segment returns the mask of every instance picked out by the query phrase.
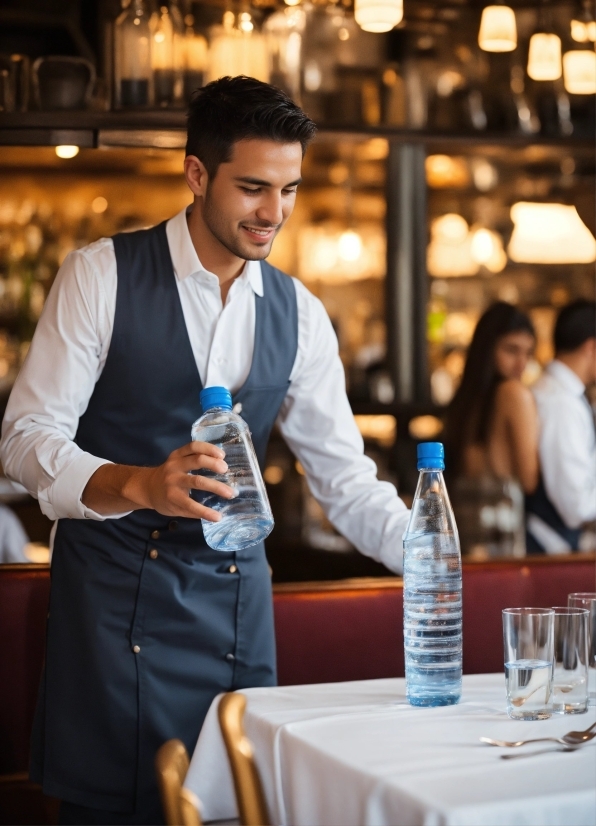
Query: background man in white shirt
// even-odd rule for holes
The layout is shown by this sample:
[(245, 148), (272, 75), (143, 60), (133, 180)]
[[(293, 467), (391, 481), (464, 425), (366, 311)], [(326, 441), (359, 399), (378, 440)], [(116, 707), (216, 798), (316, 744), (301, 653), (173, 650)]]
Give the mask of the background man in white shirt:
[(596, 381), (596, 305), (594, 301), (578, 300), (562, 309), (557, 319), (554, 332), (555, 360), (549, 364), (533, 389), (540, 420), (539, 454), (541, 470), (541, 482), (536, 492), (527, 498), (528, 552), (562, 553), (577, 550), (582, 524), (596, 519), (596, 444), (593, 411), (585, 394), (586, 387)]
[(212, 445), (189, 442), (191, 424), (199, 413), (199, 392), (203, 386), (227, 386), (248, 422), (261, 461), (274, 420), (304, 468), (312, 490), (333, 523), (362, 551), (400, 572), (408, 512), (392, 485), (378, 481), (349, 408), (336, 338), (322, 304), (299, 283), (266, 263), (274, 238), (293, 211), (303, 155), (315, 126), (281, 91), (249, 78), (224, 78), (204, 88), (190, 106), (185, 176), (194, 198), (192, 208), (151, 229), (100, 240), (68, 256), (56, 279), (4, 416), (1, 456), (6, 474), (24, 485), (56, 523), (46, 666), (34, 732), (32, 774), (48, 794), (62, 798), (61, 823), (158, 823), (161, 818), (153, 767), (154, 753), (164, 740), (177, 736), (192, 750), (211, 699), (221, 691), (276, 682), (270, 581), (263, 545), (229, 554), (214, 552), (204, 542), (199, 517), (216, 520), (220, 517), (188, 496), (191, 488), (231, 493), (224, 484), (188, 472), (202, 468), (225, 472), (224, 455)]

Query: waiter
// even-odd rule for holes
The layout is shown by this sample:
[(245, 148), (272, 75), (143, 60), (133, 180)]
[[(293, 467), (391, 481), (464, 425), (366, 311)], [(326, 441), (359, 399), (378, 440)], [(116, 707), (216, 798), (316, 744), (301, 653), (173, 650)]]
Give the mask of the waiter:
[(596, 302), (580, 298), (562, 309), (557, 318), (554, 330), (555, 359), (550, 363), (532, 389), (537, 405), (540, 422), (539, 456), (541, 469), (541, 479), (535, 492), (526, 499), (528, 552), (554, 554), (578, 550), (583, 523), (596, 520), (596, 439), (594, 413), (584, 391), (596, 381)]
[(33, 735), (32, 779), (43, 784), (44, 793), (62, 799), (60, 822), (83, 824), (161, 823), (162, 819), (153, 770), (155, 752), (165, 740), (177, 736), (192, 750), (211, 700), (220, 692), (276, 684), (270, 577), (263, 544), (237, 553), (214, 552), (204, 542), (200, 518), (217, 520), (219, 515), (189, 498), (191, 488), (232, 495), (226, 485), (188, 472), (204, 468), (223, 473), (226, 467), (223, 452), (207, 443), (188, 443), (191, 424), (199, 416), (199, 391), (205, 386), (228, 386), (250, 427), (261, 465), (274, 421), (305, 469), (312, 490), (333, 523), (363, 552), (401, 571), (401, 539), (409, 513), (391, 485), (377, 480), (375, 464), (367, 458), (348, 403), (336, 338), (322, 304), (299, 283), (266, 263), (274, 239), (293, 211), (305, 148), (316, 132), (313, 122), (281, 91), (253, 79), (240, 77), (218, 79), (199, 92), (190, 106), (184, 176), (194, 197), (192, 208), (153, 228), (100, 240), (69, 255), (59, 271), (7, 408), (0, 455), (7, 475), (25, 485), (49, 518), (56, 520), (46, 664)]

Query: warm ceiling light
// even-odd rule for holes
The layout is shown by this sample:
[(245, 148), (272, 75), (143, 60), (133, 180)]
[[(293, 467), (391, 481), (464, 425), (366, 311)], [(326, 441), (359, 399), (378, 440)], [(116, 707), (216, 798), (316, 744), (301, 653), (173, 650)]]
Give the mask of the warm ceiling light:
[(479, 265), (472, 256), (471, 249), (471, 238), (468, 225), (464, 217), (454, 213), (448, 213), (432, 221), (431, 226), (431, 241), (427, 249), (427, 269), (430, 275), (437, 277), (471, 276), (476, 274), (479, 269)]
[(338, 240), (338, 247), (339, 257), (345, 261), (356, 261), (360, 256), (362, 252), (362, 241), (360, 235), (356, 232), (352, 230), (347, 230), (341, 234)]
[(74, 145), (59, 145), (55, 147), (56, 154), (59, 158), (66, 159), (70, 159), (75, 157), (79, 152), (79, 147)]
[(92, 211), (97, 214), (101, 214), (106, 211), (108, 206), (108, 202), (106, 198), (102, 196), (98, 196), (92, 200), (91, 207)]
[(464, 158), (448, 156), (448, 155), (437, 154), (427, 156), (425, 163), (425, 170), (427, 182), (431, 188), (464, 187), (468, 185), (469, 181), (469, 170)]
[(380, 33), (387, 32), (394, 28), (403, 18), (403, 0), (355, 0), (354, 13), (355, 19), (358, 24), (364, 31), (376, 33)]
[(455, 213), (447, 213), (433, 221), (432, 230), (433, 236), (448, 243), (460, 243), (465, 240), (468, 234), (468, 224), (463, 217)]
[(574, 206), (552, 203), (540, 203), (518, 202), (511, 209), (511, 217), (514, 224), (514, 228), (508, 250), (509, 257), (516, 262), (561, 264), (570, 263), (590, 263), (596, 260), (596, 241), (588, 228), (582, 221)]
[(596, 94), (596, 53), (591, 50), (575, 50), (564, 53), (563, 60), (563, 67), (564, 85), (567, 92), (571, 94), (581, 94), (585, 95)]
[(596, 21), (594, 17), (594, 10), (592, 0), (582, 0), (582, 7), (578, 14), (575, 14), (571, 22), (571, 38), (577, 42), (584, 43), (596, 41)]
[(508, 52), (514, 50), (517, 45), (517, 34), (514, 10), (507, 6), (491, 5), (483, 9), (478, 39), (479, 46), (484, 50), (490, 52)]
[(502, 271), (505, 267), (507, 263), (507, 257), (503, 248), (503, 244), (500, 234), (482, 227), (473, 232), (471, 242), (471, 253), (472, 257), (478, 264), (486, 267), (490, 272), (497, 273)]
[(561, 40), (556, 34), (536, 33), (530, 38), (527, 72), (532, 79), (538, 81), (547, 81), (559, 79), (562, 73), (561, 52)]

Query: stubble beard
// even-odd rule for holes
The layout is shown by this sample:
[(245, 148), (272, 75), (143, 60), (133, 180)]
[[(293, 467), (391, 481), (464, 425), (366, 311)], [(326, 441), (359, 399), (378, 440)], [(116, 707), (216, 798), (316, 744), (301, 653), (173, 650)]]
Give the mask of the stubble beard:
[(203, 219), (208, 229), (218, 242), (234, 255), (243, 260), (265, 260), (270, 253), (274, 241), (280, 228), (277, 229), (274, 236), (269, 244), (259, 249), (248, 245), (244, 246), (240, 238), (233, 234), (223, 219), (222, 213), (216, 209), (208, 190), (204, 199)]

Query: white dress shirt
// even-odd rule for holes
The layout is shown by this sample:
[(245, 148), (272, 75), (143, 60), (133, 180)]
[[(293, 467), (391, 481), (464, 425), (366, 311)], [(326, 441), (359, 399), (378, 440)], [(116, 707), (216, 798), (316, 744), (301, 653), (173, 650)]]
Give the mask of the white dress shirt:
[(576, 374), (561, 361), (555, 360), (549, 364), (532, 389), (536, 400), (540, 422), (539, 456), (543, 481), (547, 495), (567, 526), (572, 529), (578, 528), (585, 522), (596, 519), (596, 441), (592, 411), (585, 395), (585, 386)]
[[(84, 413), (106, 361), (112, 334), (116, 304), (117, 270), (112, 240), (104, 238), (67, 256), (51, 289), (29, 351), (12, 391), (3, 423), (0, 456), (6, 476), (24, 485), (49, 518), (119, 518), (122, 514), (103, 517), (82, 504), (81, 497), (90, 476), (108, 460), (82, 451), (74, 442), (80, 416)], [(277, 421), (283, 437), (304, 468), (311, 489), (332, 523), (363, 553), (377, 559), (397, 573), (402, 570), (402, 537), (410, 514), (391, 484), (377, 480), (375, 463), (363, 454), (363, 443), (346, 396), (344, 374), (334, 331), (322, 303), (295, 279), (298, 315), (298, 347), (289, 388)], [(250, 261), (232, 285), (223, 307), (218, 277), (203, 268), (191, 240), (184, 209), (167, 223), (166, 231), (182, 308), (199, 374), (204, 386), (222, 385), (234, 392), (241, 387), (249, 373), (254, 347), (255, 309), (254, 294), (264, 294), (260, 262)]]

